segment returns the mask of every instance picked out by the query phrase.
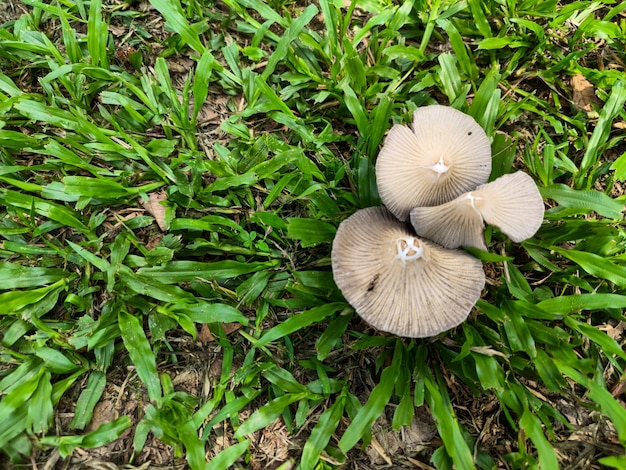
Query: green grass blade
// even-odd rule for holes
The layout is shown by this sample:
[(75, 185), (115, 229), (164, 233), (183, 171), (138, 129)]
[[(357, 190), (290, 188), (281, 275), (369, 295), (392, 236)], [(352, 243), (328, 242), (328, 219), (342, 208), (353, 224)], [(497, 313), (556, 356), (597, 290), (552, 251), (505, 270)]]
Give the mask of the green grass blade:
[(452, 460), (455, 467), (460, 470), (475, 470), (474, 460), (461, 431), (457, 418), (451, 405), (448, 393), (442, 380), (433, 381), (433, 377), (429, 374), (424, 377), (424, 382), (426, 389), (426, 399), (431, 410), (439, 433), (443, 441), (445, 449)]
[(215, 59), (209, 50), (205, 50), (196, 66), (192, 90), (193, 98), (193, 122), (195, 123), (198, 115), (208, 96), (209, 84), (211, 77), (213, 68), (215, 64)]
[(619, 440), (622, 445), (626, 447), (626, 410), (611, 394), (608, 390), (567, 364), (557, 360), (557, 365), (561, 371), (575, 381), (589, 390), (588, 397), (596, 403), (600, 407), (601, 411), (611, 419), (615, 425)]
[(584, 270), (590, 274), (597, 277), (608, 280), (621, 287), (626, 287), (626, 267), (617, 264), (597, 254), (574, 250), (565, 250), (557, 247), (553, 247), (554, 251), (571, 260), (578, 264)]
[(39, 441), (44, 445), (49, 446), (58, 446), (61, 457), (64, 458), (71, 454), (77, 447), (86, 448), (93, 448), (100, 447), (116, 440), (133, 424), (128, 416), (122, 416), (114, 420), (101, 425), (95, 430), (82, 436), (46, 436)]
[(46, 371), (40, 378), (37, 388), (29, 401), (29, 410), (27, 424), (28, 428), (37, 433), (46, 433), (53, 420), (53, 416), (54, 412), (51, 397), (52, 393), (51, 376), (50, 372)]
[(476, 120), (491, 138), (497, 129), (495, 124), (499, 113), (499, 109), (501, 101), (501, 94), (498, 86), (501, 77), (497, 70), (493, 69), (487, 75), (476, 92), (468, 113), (476, 119)]
[(98, 66), (108, 69), (107, 47), (108, 33), (108, 28), (102, 17), (102, 5), (101, 0), (91, 0), (90, 5), (87, 34), (87, 47), (91, 57), (91, 65)]
[(129, 288), (136, 293), (144, 295), (166, 302), (178, 303), (181, 302), (188, 302), (193, 300), (193, 296), (179, 287), (170, 285), (164, 284), (153, 278), (146, 276), (134, 274), (127, 266), (121, 265), (118, 275), (120, 280)]
[(519, 424), (526, 434), (534, 444), (538, 454), (539, 468), (551, 469), (555, 469), (559, 468), (557, 457), (553, 447), (544, 435), (541, 422), (539, 418), (526, 409), (521, 416)]
[(13, 315), (18, 314), (21, 310), (27, 306), (35, 304), (39, 302), (51, 293), (62, 290), (66, 285), (66, 280), (60, 280), (49, 286), (36, 289), (21, 291), (11, 291), (0, 294), (0, 315)]
[(291, 317), (269, 330), (255, 343), (255, 347), (260, 347), (270, 342), (274, 341), (310, 325), (321, 321), (345, 307), (345, 303), (331, 303), (318, 307), (316, 307), (304, 312)]
[(464, 100), (463, 88), (460, 79), (460, 74), (457, 65), (457, 59), (452, 53), (443, 53), (438, 56), (439, 65), (438, 74), (444, 91), (451, 105), (453, 105)]
[(277, 66), (286, 56), (292, 42), (295, 41), (306, 25), (317, 15), (318, 11), (317, 7), (313, 4), (309, 4), (299, 17), (295, 19), (285, 31), (268, 60), (268, 62), (262, 74), (263, 78), (266, 82), (274, 72)]
[(51, 219), (64, 225), (75, 228), (82, 233), (87, 234), (89, 230), (86, 225), (82, 222), (81, 217), (77, 212), (67, 207), (32, 196), (9, 190), (0, 190), (0, 200), (4, 199), (5, 204), (14, 206), (29, 210), (33, 209), (39, 215)]
[(125, 311), (120, 311), (118, 314), (119, 326), (124, 344), (135, 367), (138, 375), (147, 388), (148, 394), (151, 400), (156, 401), (161, 398), (161, 387), (159, 378), (156, 367), (156, 360), (154, 354), (146, 337), (141, 323), (138, 318)]
[(239, 310), (234, 307), (221, 303), (213, 303), (199, 302), (195, 304), (185, 304), (173, 305), (169, 308), (176, 313), (185, 313), (194, 323), (240, 323), (244, 325), (248, 325), (248, 318), (243, 315)]
[(300, 240), (303, 247), (310, 247), (322, 243), (332, 242), (337, 229), (331, 224), (318, 220), (310, 218), (289, 218), (287, 221), (287, 233), (290, 238)]
[(345, 454), (354, 447), (363, 436), (370, 432), (370, 428), (373, 422), (380, 416), (387, 405), (393, 393), (396, 381), (399, 375), (399, 370), (402, 366), (402, 343), (397, 341), (392, 363), (391, 365), (385, 368), (381, 374), (380, 380), (371, 392), (366, 404), (360, 409), (344, 433), (339, 442), (339, 447)]
[(183, 40), (199, 54), (203, 54), (206, 49), (200, 40), (197, 30), (189, 24), (179, 1), (177, 0), (150, 0), (151, 5), (162, 14), (170, 28), (175, 32), (180, 35)]
[(613, 219), (620, 219), (625, 206), (621, 202), (611, 198), (605, 194), (595, 190), (577, 190), (561, 184), (556, 184), (546, 188), (539, 187), (540, 192), (544, 198), (553, 199), (562, 207), (573, 209), (580, 209), (582, 214), (592, 211), (596, 211), (599, 215)]
[(262, 406), (257, 410), (245, 421), (241, 425), (236, 431), (233, 437), (237, 439), (267, 426), (273, 422), (282, 414), (286, 407), (307, 397), (307, 393), (288, 393), (270, 401)]
[(345, 395), (343, 392), (335, 401), (319, 418), (304, 446), (300, 464), (302, 470), (311, 470), (315, 468), (319, 460), (321, 453), (325, 449), (336, 430), (343, 415), (345, 403)]
[(339, 53), (338, 30), (338, 18), (340, 14), (334, 2), (330, 0), (320, 0), (319, 2), (321, 11), (325, 21), (328, 47), (333, 56), (335, 56)]
[(493, 36), (489, 22), (486, 16), (483, 8), (483, 4), (484, 4), (482, 0), (468, 0), (468, 5), (469, 3), (471, 13), (473, 17), (474, 21), (476, 27), (480, 33), (485, 38), (489, 38)]
[(585, 310), (623, 309), (626, 309), (626, 295), (603, 293), (594, 293), (592, 294), (582, 294), (562, 296), (544, 300), (538, 303), (537, 306), (546, 311), (562, 315), (579, 312)]
[(3, 415), (3, 424), (0, 428), (0, 447), (5, 448), (10, 441), (20, 434), (25, 431), (27, 425), (29, 406), (24, 403), (18, 408)]
[(626, 360), (626, 353), (617, 341), (595, 327), (583, 322), (580, 322), (570, 317), (565, 317), (565, 324), (571, 328), (581, 333), (581, 335), (596, 343), (605, 353), (608, 358), (616, 356)]
[(110, 264), (105, 260), (99, 257), (78, 245), (68, 240), (67, 242), (74, 251), (76, 251), (81, 257), (104, 273), (110, 269)]
[(137, 187), (126, 187), (115, 181), (109, 179), (78, 176), (68, 176), (63, 178), (64, 192), (70, 195), (84, 197), (90, 197), (102, 199), (116, 199), (136, 195), (142, 193), (148, 193), (157, 189), (163, 185), (161, 182), (153, 183)]
[(611, 93), (600, 113), (599, 119), (595, 126), (584, 155), (580, 166), (580, 170), (577, 181), (580, 186), (586, 180), (588, 187), (594, 180), (588, 176), (590, 171), (597, 164), (601, 154), (602, 147), (606, 142), (611, 131), (613, 120), (617, 117), (619, 113), (623, 113), (624, 105), (626, 102), (626, 81), (622, 80), (617, 80), (611, 89)]
[(198, 279), (227, 279), (254, 272), (272, 268), (276, 266), (277, 262), (252, 262), (248, 263), (230, 260), (224, 260), (211, 263), (207, 263), (192, 261), (172, 261), (162, 266), (151, 268), (143, 268), (138, 271), (138, 274), (164, 283), (170, 283), (189, 282)]
[(93, 412), (105, 389), (106, 383), (106, 373), (99, 371), (91, 371), (85, 387), (77, 399), (74, 416), (70, 424), (70, 428), (83, 430), (90, 422), (93, 416)]
[(344, 101), (346, 106), (352, 115), (354, 119), (359, 132), (363, 136), (367, 136), (368, 132), (369, 120), (363, 104), (352, 87), (347, 83), (343, 83), (341, 87), (344, 94)]
[(211, 460), (209, 465), (212, 470), (226, 470), (232, 467), (239, 458), (246, 452), (250, 445), (250, 440), (244, 440), (244, 441), (234, 444), (223, 450), (212, 459)]
[(59, 280), (68, 278), (71, 275), (63, 269), (53, 268), (32, 267), (22, 266), (7, 262), (0, 262), (0, 286), (5, 290), (31, 287), (35, 287), (59, 281)]
[(615, 468), (619, 470), (623, 470), (626, 466), (626, 456), (622, 455), (612, 455), (614, 456), (603, 457), (598, 460), (599, 463), (605, 466)]
[(308, 389), (296, 380), (290, 372), (277, 366), (274, 366), (264, 370), (262, 375), (270, 382), (282, 390), (291, 393), (307, 393)]

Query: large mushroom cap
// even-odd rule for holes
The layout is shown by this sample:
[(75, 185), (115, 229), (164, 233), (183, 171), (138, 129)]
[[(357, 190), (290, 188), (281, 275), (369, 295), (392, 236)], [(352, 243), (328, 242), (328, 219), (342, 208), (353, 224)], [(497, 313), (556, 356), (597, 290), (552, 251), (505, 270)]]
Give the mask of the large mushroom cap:
[(480, 296), (485, 280), (484, 272), (480, 261), (464, 252), (456, 250), (448, 250), (428, 241), (419, 239), (401, 222), (396, 219), (383, 207), (373, 207), (358, 211), (340, 224), (332, 246), (332, 268), (335, 281), (347, 300), (364, 320), (380, 330), (406, 337), (423, 337), (434, 336), (463, 322)]
[(396, 124), (389, 132), (376, 162), (376, 174), (379, 191), (382, 201), (389, 210), (402, 221), (407, 220), (410, 210), (416, 207), (433, 206), (445, 203), (487, 181), (491, 170), (491, 153), (490, 142), (485, 132), (472, 117), (450, 107), (438, 105), (419, 108), (414, 112), (412, 128)]
[(486, 250), (483, 234), (484, 221), (498, 228), (515, 242), (520, 242), (533, 236), (539, 228), (543, 220), (544, 206), (542, 198), (533, 179), (524, 172), (519, 171), (515, 173), (503, 175), (492, 182), (479, 186), (473, 191), (466, 193), (447, 203), (436, 207), (415, 207), (410, 214), (412, 224), (417, 234), (427, 238), (447, 248), (474, 247)]

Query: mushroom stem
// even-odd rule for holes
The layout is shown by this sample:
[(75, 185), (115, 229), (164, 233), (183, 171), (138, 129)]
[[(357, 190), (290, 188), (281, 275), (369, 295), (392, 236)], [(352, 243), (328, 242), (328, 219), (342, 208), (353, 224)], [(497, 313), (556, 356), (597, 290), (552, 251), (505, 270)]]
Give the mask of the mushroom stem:
[(480, 199), (482, 198), (476, 196), (471, 192), (467, 193), (467, 194), (465, 198), (469, 199), (472, 209), (480, 216), (482, 221), (482, 215), (479, 210), (476, 206), (475, 202)]
[(401, 238), (397, 240), (397, 251), (396, 258), (400, 259), (404, 262), (409, 261), (413, 261), (424, 257), (424, 250), (419, 241), (419, 240), (413, 237), (408, 238)]
[(436, 172), (437, 174), (437, 181), (441, 176), (442, 174), (447, 172), (449, 170), (450, 166), (446, 165), (445, 161), (444, 160), (442, 156), (435, 165), (425, 167)]

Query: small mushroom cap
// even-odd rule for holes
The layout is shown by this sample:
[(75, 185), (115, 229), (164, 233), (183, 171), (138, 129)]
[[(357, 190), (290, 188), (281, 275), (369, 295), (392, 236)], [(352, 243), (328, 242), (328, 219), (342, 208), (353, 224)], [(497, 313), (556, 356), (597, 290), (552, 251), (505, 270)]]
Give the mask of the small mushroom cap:
[(491, 182), (478, 187), (473, 193), (476, 197), (476, 206), (482, 215), (485, 222), (498, 228), (514, 242), (520, 242), (534, 236), (543, 222), (545, 209), (542, 197), (533, 178), (524, 172), (520, 171), (504, 175)]
[(412, 224), (417, 234), (427, 238), (447, 248), (474, 247), (486, 250), (483, 233), (484, 221), (498, 228), (515, 242), (520, 242), (533, 236), (539, 228), (543, 220), (544, 206), (542, 198), (533, 179), (526, 173), (520, 171), (502, 176), (492, 182), (480, 186), (473, 191), (466, 193), (447, 203), (439, 206), (414, 208), (410, 214)]
[(449, 249), (461, 247), (475, 247), (486, 251), (487, 249), (484, 238), (484, 228), (483, 217), (475, 205), (475, 198), (472, 192), (464, 194), (449, 202), (439, 206), (414, 208), (410, 214), (411, 223), (418, 235), (429, 239)]
[(407, 220), (410, 210), (416, 207), (433, 206), (443, 204), (487, 181), (491, 170), (491, 146), (487, 135), (477, 122), (470, 116), (450, 107), (437, 105), (419, 108), (414, 112), (412, 127), (396, 125), (389, 131), (376, 163), (376, 175), (381, 200), (390, 211), (401, 221)]
[(406, 337), (424, 337), (433, 336), (456, 326), (465, 320), (481, 294), (485, 281), (484, 271), (480, 261), (464, 252), (457, 250), (448, 250), (428, 241), (417, 238), (408, 228), (406, 224), (399, 221), (383, 207), (373, 207), (358, 211), (340, 224), (333, 243), (332, 252), (332, 266), (334, 279), (346, 299), (363, 319), (380, 330)]

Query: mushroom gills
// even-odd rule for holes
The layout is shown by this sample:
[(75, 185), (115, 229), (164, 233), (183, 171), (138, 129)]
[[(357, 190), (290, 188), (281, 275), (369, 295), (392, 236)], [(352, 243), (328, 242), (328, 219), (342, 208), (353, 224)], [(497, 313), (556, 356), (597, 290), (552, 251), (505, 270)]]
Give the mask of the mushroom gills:
[(481, 262), (463, 251), (449, 250), (429, 241), (416, 237), (404, 223), (397, 220), (383, 207), (373, 207), (358, 211), (340, 224), (332, 246), (332, 268), (335, 282), (347, 300), (364, 320), (379, 330), (406, 337), (423, 337), (434, 336), (459, 324), (465, 320), (481, 294), (485, 279)]
[(544, 211), (543, 200), (533, 179), (524, 172), (519, 171), (501, 176), (492, 182), (479, 186), (473, 191), (463, 194), (450, 202), (436, 207), (416, 207), (410, 213), (411, 222), (417, 234), (438, 243), (447, 248), (472, 247), (487, 250), (484, 238), (484, 222), (497, 227), (514, 242), (520, 242), (534, 236), (543, 221)]
[(491, 146), (487, 135), (477, 122), (470, 116), (450, 107), (438, 105), (433, 105), (419, 108), (414, 112), (412, 126), (394, 125), (387, 135), (376, 162), (376, 175), (379, 192), (383, 204), (401, 221), (408, 220), (410, 211), (415, 207), (434, 206), (446, 203), (486, 182), (491, 171)]

